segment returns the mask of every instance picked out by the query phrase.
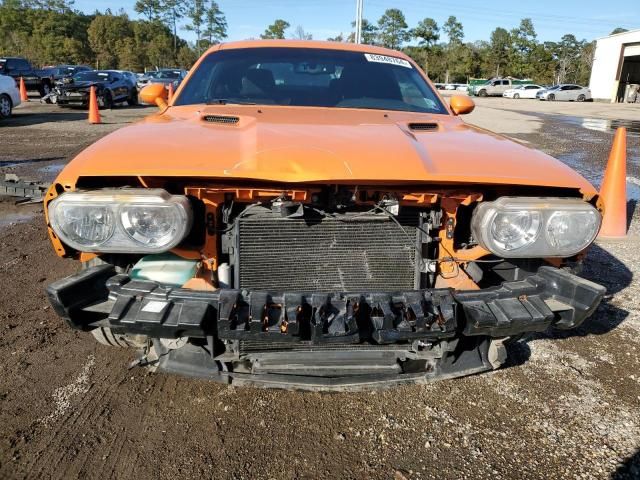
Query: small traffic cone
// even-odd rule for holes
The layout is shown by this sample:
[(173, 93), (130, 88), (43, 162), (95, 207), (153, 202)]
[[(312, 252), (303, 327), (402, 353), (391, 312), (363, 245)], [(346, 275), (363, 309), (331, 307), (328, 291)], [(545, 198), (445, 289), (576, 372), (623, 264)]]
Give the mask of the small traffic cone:
[(20, 77), (19, 86), (20, 98), (22, 102), (28, 102), (29, 100), (27, 93), (27, 92), (23, 77)]
[(88, 119), (89, 123), (94, 124), (101, 124), (101, 117), (99, 111), (96, 94), (94, 85), (90, 87), (89, 110), (89, 114)]
[(611, 238), (618, 238), (625, 237), (627, 232), (627, 207), (626, 184), (626, 127), (619, 127), (616, 132), (600, 192), (600, 196), (604, 203), (604, 215), (600, 232), (598, 237)]
[(168, 94), (167, 101), (170, 103), (172, 100), (174, 93), (173, 83), (171, 81), (168, 86)]

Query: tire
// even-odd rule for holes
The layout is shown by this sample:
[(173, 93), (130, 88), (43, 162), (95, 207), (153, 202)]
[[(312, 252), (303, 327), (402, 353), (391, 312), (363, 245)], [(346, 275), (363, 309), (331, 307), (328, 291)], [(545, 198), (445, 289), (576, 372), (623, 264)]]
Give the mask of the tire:
[(481, 97), (487, 97), (488, 95), (487, 96), (487, 91), (485, 90), (481, 90), (478, 92), (478, 96)]
[(39, 93), (41, 97), (41, 98), (46, 96), (47, 95), (51, 92), (51, 87), (49, 83), (47, 82), (43, 82), (40, 87), (39, 89)]
[(576, 100), (578, 102), (584, 102), (586, 99), (585, 95), (582, 94), (578, 96)]
[(101, 95), (97, 97), (99, 109), (112, 109), (113, 107), (113, 99), (111, 93), (107, 90), (106, 92)]
[(136, 88), (133, 88), (128, 99), (127, 100), (127, 104), (130, 106), (137, 106), (138, 104), (138, 93)]
[(4, 119), (11, 117), (13, 105), (10, 97), (3, 93), (0, 97), (0, 118)]
[(517, 93), (516, 92), (513, 96), (513, 99), (519, 99), (520, 97), (521, 96)]
[[(142, 348), (146, 346), (147, 341), (147, 337), (143, 335), (121, 334), (112, 332), (109, 327), (99, 327), (90, 331), (97, 342), (103, 345), (124, 348)], [(113, 264), (117, 273), (123, 273), (129, 270), (132, 264), (131, 258), (120, 256), (112, 256), (106, 255), (104, 258), (108, 261), (103, 260), (103, 257), (96, 257), (88, 261), (81, 264), (81, 269), (84, 270), (96, 266), (108, 264)]]
[(551, 94), (547, 96), (547, 100), (550, 101), (555, 101), (555, 95), (553, 94)]

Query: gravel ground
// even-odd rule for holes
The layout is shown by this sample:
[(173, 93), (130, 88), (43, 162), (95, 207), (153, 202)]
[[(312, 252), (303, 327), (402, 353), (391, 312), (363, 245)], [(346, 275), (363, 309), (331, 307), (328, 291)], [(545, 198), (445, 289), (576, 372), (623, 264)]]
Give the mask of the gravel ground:
[[(170, 478), (192, 476), (215, 478), (393, 478), (397, 479), (530, 478), (640, 478), (640, 292), (633, 275), (639, 271), (640, 244), (636, 226), (626, 241), (598, 242), (589, 253), (585, 276), (607, 286), (609, 293), (594, 317), (576, 331), (540, 334), (511, 350), (508, 366), (498, 371), (461, 379), (373, 392), (320, 394), (227, 387), (202, 381), (125, 369), (133, 353), (97, 345), (90, 336), (70, 330), (51, 312), (43, 292), (44, 285), (76, 270), (75, 262), (56, 258), (47, 242), (40, 205), (16, 206), (6, 200), (0, 203), (0, 366), (0, 478)], [(91, 126), (84, 121), (85, 112), (61, 112), (54, 107), (30, 104), (15, 110), (16, 117), (0, 126), (0, 173), (11, 172), (47, 181), (78, 149), (119, 126), (154, 110), (120, 108), (104, 114), (109, 125)], [(508, 134), (570, 162), (597, 182), (613, 135), (610, 131), (593, 131), (547, 112), (510, 111), (506, 129), (499, 126), (504, 114), (497, 104), (482, 104), (468, 120)], [(638, 140), (630, 137), (630, 152), (638, 152)], [(512, 127), (519, 118), (527, 126), (518, 131)]]

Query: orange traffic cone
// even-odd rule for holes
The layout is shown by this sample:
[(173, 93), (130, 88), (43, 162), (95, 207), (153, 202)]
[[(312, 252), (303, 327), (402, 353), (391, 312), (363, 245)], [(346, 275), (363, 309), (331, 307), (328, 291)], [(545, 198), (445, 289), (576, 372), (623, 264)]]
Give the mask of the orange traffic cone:
[(626, 127), (619, 127), (616, 132), (600, 192), (600, 196), (604, 203), (604, 215), (600, 232), (598, 237), (611, 238), (616, 238), (625, 237), (627, 232), (627, 207), (626, 184)]
[(168, 96), (167, 101), (170, 103), (172, 100), (174, 93), (173, 83), (171, 81), (168, 86)]
[(20, 77), (19, 86), (20, 98), (22, 102), (26, 102), (29, 101), (26, 88), (23, 77)]
[(94, 85), (90, 87), (89, 110), (89, 114), (88, 119), (89, 123), (94, 124), (101, 124), (101, 119), (98, 106), (96, 94)]

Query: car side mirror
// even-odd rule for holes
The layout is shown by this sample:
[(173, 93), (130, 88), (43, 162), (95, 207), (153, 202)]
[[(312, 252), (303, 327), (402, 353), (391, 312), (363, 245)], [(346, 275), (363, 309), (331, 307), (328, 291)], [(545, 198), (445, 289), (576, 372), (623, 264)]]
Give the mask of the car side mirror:
[(166, 109), (168, 105), (166, 104), (167, 96), (167, 91), (165, 88), (164, 84), (156, 83), (158, 84), (150, 84), (144, 87), (140, 92), (140, 97), (142, 102), (146, 104), (156, 105), (162, 110)]
[(450, 105), (451, 109), (455, 115), (461, 115), (470, 113), (474, 110), (475, 106), (474, 101), (470, 97), (461, 95), (453, 95), (450, 100)]

